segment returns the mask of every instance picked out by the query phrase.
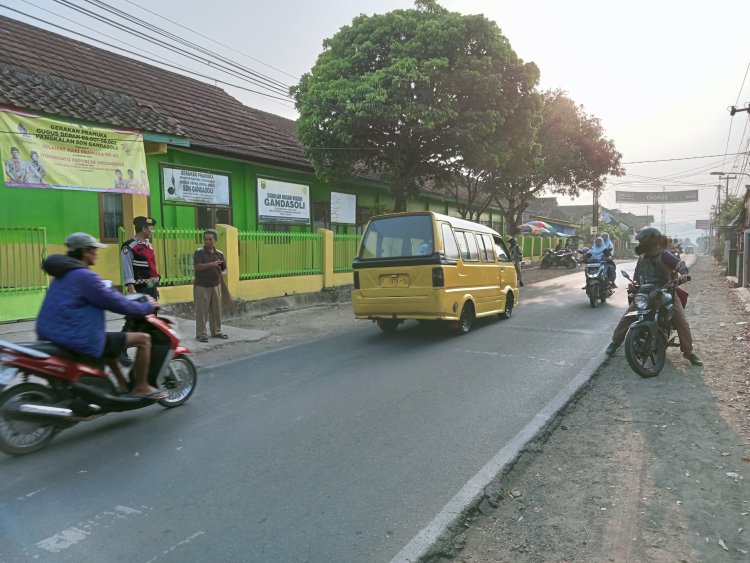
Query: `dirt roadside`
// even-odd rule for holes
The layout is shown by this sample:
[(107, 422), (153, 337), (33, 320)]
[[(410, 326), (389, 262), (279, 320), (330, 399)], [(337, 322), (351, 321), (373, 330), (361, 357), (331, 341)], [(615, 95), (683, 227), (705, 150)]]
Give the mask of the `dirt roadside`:
[[(430, 561), (492, 562), (637, 561), (750, 561), (750, 493), (743, 480), (750, 475), (750, 333), (746, 306), (707, 256), (701, 257), (691, 270), (690, 299), (687, 310), (698, 352), (706, 362), (703, 368), (692, 367), (674, 348), (669, 350), (667, 365), (659, 378), (642, 379), (630, 370), (621, 350), (599, 370), (588, 387), (557, 419), (555, 428), (546, 436), (527, 446), (514, 467), (487, 487), (485, 500), (466, 520), (442, 553), (431, 557)], [(533, 269), (525, 281), (535, 282)]]

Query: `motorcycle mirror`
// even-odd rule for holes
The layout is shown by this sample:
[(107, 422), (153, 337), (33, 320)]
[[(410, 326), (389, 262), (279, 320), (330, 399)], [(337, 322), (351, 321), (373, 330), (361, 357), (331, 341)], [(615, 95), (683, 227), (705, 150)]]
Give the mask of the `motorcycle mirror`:
[(107, 289), (111, 289), (113, 287), (113, 283), (112, 280), (104, 279), (102, 281), (104, 285)]
[(630, 281), (632, 281), (632, 280), (626, 271), (622, 270), (621, 273), (623, 276), (624, 277)]

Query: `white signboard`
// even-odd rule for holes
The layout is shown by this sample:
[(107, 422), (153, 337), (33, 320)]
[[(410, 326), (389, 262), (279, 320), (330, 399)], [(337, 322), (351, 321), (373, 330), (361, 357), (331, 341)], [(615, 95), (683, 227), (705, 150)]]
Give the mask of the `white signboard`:
[(356, 225), (356, 196), (352, 194), (347, 194), (335, 192), (331, 192), (331, 223), (342, 224), (347, 224)]
[(226, 206), (229, 206), (229, 176), (215, 173), (208, 171), (179, 169), (162, 167), (162, 182), (165, 201)]
[(257, 186), (258, 218), (258, 223), (277, 223), (310, 224), (309, 186), (275, 180), (259, 178)]

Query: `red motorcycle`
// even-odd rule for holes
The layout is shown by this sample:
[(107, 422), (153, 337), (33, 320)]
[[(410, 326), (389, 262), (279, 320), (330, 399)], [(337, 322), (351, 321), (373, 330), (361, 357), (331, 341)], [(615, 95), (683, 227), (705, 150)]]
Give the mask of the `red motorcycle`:
[[(180, 339), (169, 319), (152, 314), (144, 317), (128, 317), (131, 330), (150, 334), (152, 343), (151, 361), (148, 374), (149, 385), (167, 390), (168, 395), (160, 400), (118, 394), (115, 385), (102, 360), (94, 360), (45, 341), (17, 344), (0, 340), (0, 443), (0, 450), (13, 456), (34, 452), (45, 447), (59, 431), (83, 421), (91, 420), (111, 412), (121, 412), (147, 407), (157, 403), (168, 408), (176, 407), (187, 401), (194, 391), (197, 381), (197, 371), (186, 347), (180, 345)], [(131, 376), (130, 387), (134, 384)]]

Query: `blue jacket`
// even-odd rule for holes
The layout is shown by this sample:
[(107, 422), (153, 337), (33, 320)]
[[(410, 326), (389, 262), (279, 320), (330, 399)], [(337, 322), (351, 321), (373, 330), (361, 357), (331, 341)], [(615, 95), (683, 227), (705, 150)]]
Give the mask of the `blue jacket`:
[(51, 276), (55, 278), (51, 283), (44, 300), (36, 324), (37, 335), (40, 340), (48, 340), (76, 352), (99, 358), (103, 355), (105, 340), (105, 309), (121, 314), (146, 315), (153, 312), (153, 306), (149, 303), (130, 301), (112, 288), (107, 288), (100, 277), (82, 262), (66, 255), (52, 255), (43, 262), (43, 269)]

